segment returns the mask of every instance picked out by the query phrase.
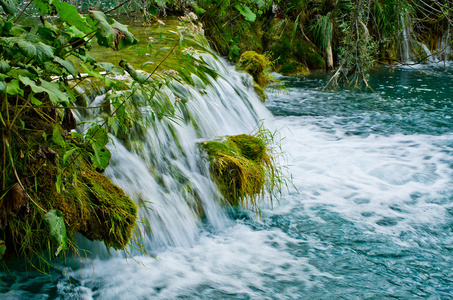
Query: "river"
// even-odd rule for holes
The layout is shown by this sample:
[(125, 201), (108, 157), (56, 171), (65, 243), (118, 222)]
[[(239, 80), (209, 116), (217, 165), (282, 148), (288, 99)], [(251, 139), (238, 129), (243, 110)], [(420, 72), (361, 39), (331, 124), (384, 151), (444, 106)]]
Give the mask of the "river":
[[(67, 265), (43, 275), (32, 270), (25, 271), (20, 263), (10, 268), (13, 279), (2, 272), (2, 298), (7, 299), (388, 299), (451, 299), (453, 294), (453, 200), (453, 68), (434, 65), (398, 68), (385, 68), (372, 72), (369, 81), (374, 91), (322, 90), (327, 81), (323, 74), (300, 78), (280, 78), (289, 85), (285, 91), (271, 92), (264, 106), (243, 83), (247, 78), (222, 63), (223, 75), (213, 88), (199, 94), (192, 90), (193, 100), (188, 102), (200, 127), (195, 130), (186, 124), (175, 125), (172, 135), (163, 129), (150, 133), (146, 154), (126, 150), (118, 140), (112, 148), (112, 163), (105, 173), (130, 195), (152, 201), (153, 212), (142, 212), (142, 217), (149, 218), (152, 231), (144, 242), (153, 256), (134, 255), (134, 260), (119, 252), (108, 255), (100, 243), (90, 243), (80, 238), (79, 243), (91, 249), (90, 262), (69, 258)], [(271, 129), (278, 129), (282, 138), (281, 144), (294, 183), (272, 207), (264, 202), (262, 217), (240, 210), (230, 211), (218, 206), (216, 189), (210, 181), (206, 166), (198, 160), (195, 142), (221, 135), (251, 132), (263, 117)], [(191, 213), (178, 190), (182, 179), (175, 180), (175, 168), (188, 179), (203, 201), (207, 215), (200, 223)], [(150, 170), (150, 165), (161, 172), (166, 188), (162, 188)], [(171, 136), (178, 136), (179, 146), (173, 144)], [(152, 146), (164, 148), (152, 151)]]

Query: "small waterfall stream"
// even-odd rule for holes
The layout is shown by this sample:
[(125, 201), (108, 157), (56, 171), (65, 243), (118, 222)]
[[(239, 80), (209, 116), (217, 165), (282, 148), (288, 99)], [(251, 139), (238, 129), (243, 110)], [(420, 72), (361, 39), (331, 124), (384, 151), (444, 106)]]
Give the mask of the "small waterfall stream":
[(248, 75), (235, 72), (234, 67), (224, 62), (206, 54), (205, 60), (220, 76), (215, 79), (211, 78), (210, 85), (194, 87), (174, 82), (166, 91), (170, 99), (175, 99), (177, 93), (188, 101), (181, 106), (181, 111), (177, 119), (164, 118), (153, 122), (143, 137), (132, 137), (132, 145), (129, 150), (119, 140), (114, 138), (109, 147), (112, 153), (111, 162), (105, 173), (113, 182), (124, 189), (126, 193), (141, 206), (139, 214), (142, 220), (141, 231), (145, 233), (144, 242), (147, 250), (153, 252), (162, 247), (175, 246), (189, 246), (193, 244), (199, 232), (201, 210), (207, 224), (217, 229), (225, 227), (228, 221), (224, 211), (219, 207), (219, 192), (210, 178), (207, 162), (198, 148), (197, 143), (220, 136), (252, 132), (264, 118), (269, 121), (272, 117), (259, 100), (253, 90), (251, 79)]

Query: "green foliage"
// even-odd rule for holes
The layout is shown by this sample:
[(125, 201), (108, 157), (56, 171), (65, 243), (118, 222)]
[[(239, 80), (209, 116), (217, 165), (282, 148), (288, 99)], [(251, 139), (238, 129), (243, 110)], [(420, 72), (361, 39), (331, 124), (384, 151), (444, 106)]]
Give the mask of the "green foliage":
[(275, 144), (275, 140), (276, 134), (261, 128), (253, 135), (244, 134), (224, 137), (213, 141), (203, 142), (200, 145), (207, 153), (210, 164), (211, 175), (228, 204), (232, 206), (241, 206), (248, 208), (257, 213), (260, 213), (259, 202), (267, 193), (270, 197), (271, 205), (274, 196), (280, 194), (282, 186), (286, 185), (288, 181), (282, 172), (282, 167), (277, 163), (277, 159), (280, 154), (276, 151)]
[[(75, 63), (92, 77), (100, 80), (114, 91), (120, 91), (123, 85), (100, 73), (103, 69), (108, 74), (122, 73), (111, 64), (95, 62), (88, 53), (91, 47), (91, 40), (97, 35), (99, 44), (117, 50), (138, 43), (125, 26), (93, 10), (89, 16), (80, 15), (74, 6), (58, 0), (34, 0), (33, 3), (42, 15), (40, 24), (21, 25), (14, 20), (0, 16), (0, 50), (2, 57), (0, 64), (0, 114), (2, 142), (0, 164), (2, 172), (0, 186), (0, 208), (2, 212), (0, 219), (0, 232), (5, 239), (9, 256), (36, 254), (52, 242), (57, 249), (55, 255), (71, 246), (70, 239), (77, 231), (83, 231), (83, 222), (91, 216), (91, 224), (102, 213), (103, 205), (99, 199), (102, 189), (98, 188), (99, 194), (88, 196), (87, 188), (97, 185), (78, 179), (81, 163), (86, 169), (93, 168), (102, 171), (107, 167), (111, 155), (106, 146), (108, 139), (107, 123), (100, 125), (92, 122), (85, 133), (67, 133), (77, 125), (71, 110), (78, 99), (73, 87), (87, 79), (78, 74)], [(131, 207), (123, 219), (111, 223), (109, 218), (104, 221), (110, 226), (125, 228), (126, 232), (114, 230), (110, 227), (101, 234), (97, 238), (118, 249), (126, 245), (135, 222), (136, 208), (129, 198), (115, 190), (116, 195)], [(15, 2), (3, 0), (0, 4), (9, 15), (17, 14)], [(124, 100), (115, 99), (111, 105), (124, 114), (116, 117), (123, 120), (127, 113), (127, 109), (119, 110)], [(45, 15), (56, 11), (59, 20), (54, 24)], [(110, 118), (108, 124), (111, 128), (118, 128), (118, 123)], [(113, 184), (104, 182), (102, 187), (107, 188)], [(93, 166), (87, 166), (86, 161), (90, 161)]]
[(269, 64), (269, 62), (264, 55), (261, 55), (253, 51), (245, 51), (241, 56), (238, 62), (237, 66), (240, 70), (244, 70), (253, 77), (255, 81), (259, 86), (263, 87), (269, 84), (270, 79), (270, 75), (269, 75), (264, 72), (266, 68)]
[(14, 15), (16, 11), (17, 0), (0, 0), (0, 5), (3, 9), (8, 15)]
[(67, 241), (68, 243), (68, 238), (66, 234), (66, 229), (63, 216), (61, 212), (57, 210), (50, 210), (44, 215), (43, 219), (45, 223), (49, 230), (50, 239), (54, 244), (57, 248), (55, 255), (57, 256), (61, 250), (67, 250), (68, 248)]
[(296, 61), (290, 61), (290, 62), (284, 65), (280, 68), (279, 72), (284, 75), (295, 75), (308, 74), (309, 72), (308, 68), (302, 64)]

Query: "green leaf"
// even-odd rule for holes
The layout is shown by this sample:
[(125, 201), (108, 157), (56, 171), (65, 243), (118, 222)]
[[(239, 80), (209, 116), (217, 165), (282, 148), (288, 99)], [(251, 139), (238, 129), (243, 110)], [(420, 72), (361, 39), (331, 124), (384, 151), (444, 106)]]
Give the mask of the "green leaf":
[(3, 73), (7, 73), (9, 72), (11, 68), (8, 61), (2, 60), (0, 60), (0, 72)]
[(3, 94), (7, 93), (7, 83), (3, 81), (0, 81), (0, 93), (4, 93)]
[(118, 125), (114, 117), (109, 117), (108, 120), (108, 124), (112, 129), (115, 135), (117, 135), (118, 131)]
[(52, 9), (52, 7), (49, 2), (52, 2), (48, 0), (32, 0), (32, 1), (36, 7), (37, 8), (41, 11), (41, 13), (46, 15), (51, 13)]
[(116, 68), (116, 66), (111, 63), (103, 62), (99, 62), (101, 63), (97, 63), (96, 65), (104, 69), (107, 73), (111, 73), (117, 75), (124, 75), (124, 69), (120, 69)]
[(57, 246), (57, 250), (55, 254), (57, 256), (61, 250), (67, 250), (68, 248), (67, 241), (68, 243), (68, 238), (66, 233), (66, 229), (63, 216), (61, 212), (57, 210), (51, 210), (45, 214), (43, 218), (44, 221), (47, 226), (50, 235), (50, 239), (55, 246)]
[(128, 27), (114, 20), (111, 26), (118, 31), (123, 34), (123, 37), (119, 39), (119, 42), (117, 46), (117, 50), (120, 50), (124, 48), (130, 46), (138, 44), (138, 40), (128, 31)]
[(95, 144), (102, 148), (104, 146), (109, 142), (108, 133), (106, 129), (101, 127), (97, 124), (93, 124), (88, 130), (86, 134), (86, 140), (93, 144)]
[(87, 74), (98, 79), (104, 80), (104, 78), (98, 71), (94, 70), (85, 64), (83, 63), (80, 64), (80, 65)]
[(86, 33), (93, 31), (93, 29), (87, 22), (87, 18), (86, 18), (79, 14), (75, 6), (68, 3), (57, 0), (53, 0), (52, 3), (56, 9), (58, 14), (60, 17), (61, 21), (65, 22), (76, 27), (80, 30)]
[(28, 57), (34, 57), (37, 55), (37, 51), (36, 46), (29, 42), (23, 39), (19, 39), (21, 40), (18, 40), (17, 45), (20, 50), (23, 54), (24, 55)]
[(52, 141), (56, 144), (63, 147), (64, 145), (65, 147), (65, 142), (60, 132), (59, 126), (58, 124), (54, 127), (52, 137)]
[(9, 15), (15, 15), (16, 11), (17, 0), (0, 0), (0, 6), (2, 6), (3, 10)]
[(36, 49), (36, 55), (35, 60), (38, 62), (43, 62), (48, 61), (54, 58), (54, 48), (41, 42), (39, 42), (39, 43), (35, 45)]
[(150, 61), (148, 62), (143, 63), (140, 67), (140, 69), (142, 69), (147, 66), (149, 65), (156, 64), (154, 62)]
[(12, 95), (20, 94), (22, 96), (24, 95), (24, 91), (20, 88), (19, 81), (15, 79), (12, 79), (7, 85), (7, 90), (6, 88), (7, 94)]
[(94, 151), (95, 155), (94, 154), (93, 166), (98, 169), (102, 170), (106, 169), (109, 163), (111, 156), (111, 152), (104, 146), (105, 147), (100, 147), (100, 146), (96, 144), (92, 144), (92, 147)]
[(201, 15), (205, 13), (207, 11), (199, 6), (193, 5), (195, 6), (192, 6), (193, 9), (196, 15)]
[(77, 76), (77, 72), (74, 66), (72, 61), (69, 59), (65, 59), (65, 60), (57, 56), (55, 58), (54, 56), (54, 61), (64, 67), (68, 73), (74, 76), (75, 77)]
[(30, 86), (33, 92), (38, 93), (44, 92), (48, 94), (49, 98), (53, 103), (60, 104), (66, 107), (69, 105), (69, 100), (68, 96), (64, 93), (60, 91), (59, 83), (54, 83), (46, 81), (41, 79), (41, 86), (35, 85), (37, 83), (26, 77), (19, 75), (20, 81), (24, 84)]
[(159, 6), (161, 7), (165, 5), (169, 0), (155, 0), (155, 3)]
[(66, 151), (63, 157), (63, 163), (66, 163), (69, 157), (71, 157), (73, 153), (77, 150), (79, 149), (76, 147), (75, 147), (71, 149), (67, 151)]
[(109, 23), (107, 20), (107, 18), (103, 12), (97, 11), (90, 11), (90, 16), (96, 21), (95, 25), (97, 29), (96, 35), (98, 42), (99, 45), (112, 48), (114, 47), (114, 44), (115, 32), (113, 28)]
[(36, 98), (34, 97), (31, 98), (31, 103), (36, 106), (42, 105), (42, 102)]
[(236, 5), (235, 6), (235, 7), (244, 17), (247, 21), (254, 22), (256, 19), (256, 14), (251, 11), (249, 7), (242, 5), (238, 5), (240, 4)]

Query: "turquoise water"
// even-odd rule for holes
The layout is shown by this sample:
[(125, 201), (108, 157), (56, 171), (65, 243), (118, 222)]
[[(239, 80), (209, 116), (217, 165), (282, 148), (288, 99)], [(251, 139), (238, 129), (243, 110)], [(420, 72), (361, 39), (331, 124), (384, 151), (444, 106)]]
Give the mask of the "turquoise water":
[[(25, 272), (22, 265), (12, 265), (13, 280), (3, 274), (3, 297), (7, 299), (326, 299), (453, 299), (453, 234), (453, 114), (451, 98), (453, 94), (453, 69), (433, 66), (418, 66), (416, 70), (409, 68), (382, 69), (371, 74), (370, 84), (375, 91), (322, 91), (327, 79), (322, 75), (300, 78), (281, 78), (289, 84), (287, 91), (270, 94), (265, 106), (275, 117), (270, 116), (260, 105), (258, 99), (252, 101), (252, 110), (264, 110), (241, 120), (266, 118), (283, 136), (282, 147), (287, 154), (286, 159), (295, 183), (272, 208), (264, 204), (261, 221), (253, 213), (219, 210), (217, 215), (200, 223), (187, 243), (169, 243), (154, 252), (155, 257), (136, 257), (145, 267), (117, 253), (110, 257), (103, 255), (99, 244), (89, 245), (94, 254), (90, 263), (76, 261), (60, 271), (51, 271), (52, 279), (33, 271)], [(226, 120), (218, 131), (250, 130), (250, 126), (239, 125), (242, 107), (233, 107), (239, 117), (230, 122), (226, 112), (218, 116), (218, 121)], [(217, 94), (224, 101), (235, 100), (239, 90)]]
[(425, 66), (415, 70), (407, 68), (382, 69), (371, 74), (370, 81), (375, 93), (343, 90), (337, 92), (321, 91), (327, 80), (321, 76), (289, 80), (290, 87), (287, 94), (276, 95), (267, 106), (277, 117), (277, 124), (288, 128), (291, 132), (285, 144), (292, 155), (290, 162), (295, 170), (296, 184), (301, 194), (289, 196), (290, 211), (269, 217), (269, 226), (276, 226), (298, 241), (292, 248), (295, 254), (309, 257), (309, 264), (330, 275), (316, 279), (313, 287), (299, 289), (306, 299), (426, 299), (450, 299), (453, 294), (453, 281), (449, 275), (453, 267), (453, 250), (452, 151), (453, 141), (452, 98), (452, 68)]

